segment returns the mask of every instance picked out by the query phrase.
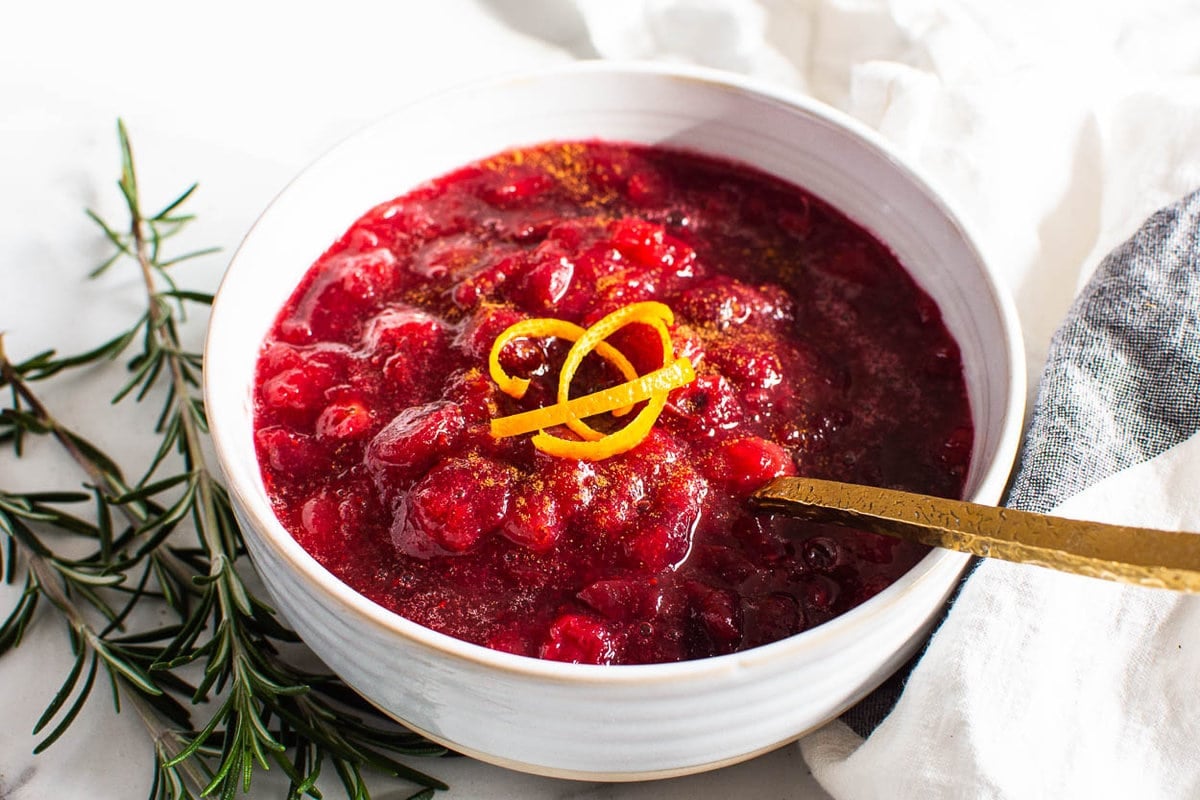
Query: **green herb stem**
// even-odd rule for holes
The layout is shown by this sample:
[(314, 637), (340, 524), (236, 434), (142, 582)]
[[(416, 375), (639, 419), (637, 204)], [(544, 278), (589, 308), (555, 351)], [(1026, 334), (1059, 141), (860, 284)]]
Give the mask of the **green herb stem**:
[[(18, 364), (8, 361), (0, 340), (0, 387), (10, 386), (13, 403), (0, 411), (0, 441), (10, 441), (20, 458), (25, 435), (50, 435), (85, 472), (90, 492), (0, 493), (0, 532), (6, 534), (3, 577), (12, 583), (18, 558), (26, 565), (26, 589), (12, 614), (0, 626), (0, 654), (18, 646), (42, 596), (60, 611), (68, 625), (75, 664), (37, 727), (58, 723), (38, 748), (45, 749), (68, 728), (91, 691), (99, 664), (109, 675), (115, 705), (132, 706), (150, 734), (156, 752), (150, 800), (177, 800), (212, 795), (227, 799), (249, 790), (255, 772), (277, 766), (290, 778), (289, 798), (322, 796), (316, 787), (323, 763), (330, 762), (349, 799), (370, 800), (363, 769), (382, 771), (421, 786), (414, 797), (425, 797), (445, 784), (396, 760), (393, 755), (436, 756), (446, 751), (394, 725), (334, 677), (296, 669), (279, 648), (299, 640), (277, 620), (274, 611), (248, 589), (236, 567), (245, 549), (229, 497), (206, 462), (203, 447), (208, 425), (200, 395), (201, 357), (184, 349), (178, 335), (186, 303), (211, 303), (210, 295), (178, 288), (168, 268), (214, 250), (208, 248), (169, 258), (163, 254), (165, 240), (179, 233), (193, 217), (180, 209), (197, 188), (194, 184), (152, 216), (143, 213), (127, 130), (117, 122), (122, 164), (118, 184), (128, 211), (128, 226), (112, 227), (93, 211), (88, 213), (115, 250), (91, 275), (99, 275), (125, 258), (135, 261), (145, 287), (146, 309), (130, 328), (95, 348), (63, 358), (48, 350)], [(127, 363), (128, 378), (113, 400), (166, 395), (154, 424), (160, 445), (139, 481), (128, 483), (115, 460), (56, 419), (29, 384), (70, 369), (114, 361), (139, 342), (140, 348)], [(39, 525), (96, 541), (96, 551), (82, 559), (62, 559), (33, 529)], [(142, 601), (163, 602), (176, 613), (176, 622), (154, 629), (125, 632), (128, 615)], [(58, 506), (92, 500), (95, 522), (79, 519)], [(175, 544), (177, 527), (192, 525), (198, 548)], [(190, 665), (201, 666), (197, 686), (181, 675)], [(93, 610), (108, 621), (101, 630), (87, 621)], [(206, 722), (193, 724), (193, 710), (206, 709)], [(114, 515), (128, 524), (119, 534), (114, 528)]]

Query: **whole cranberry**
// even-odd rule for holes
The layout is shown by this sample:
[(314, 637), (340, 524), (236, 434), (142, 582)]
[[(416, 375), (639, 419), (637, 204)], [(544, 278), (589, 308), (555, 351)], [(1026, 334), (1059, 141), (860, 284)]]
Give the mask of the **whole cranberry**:
[(425, 405), (406, 408), (376, 434), (366, 448), (365, 465), (385, 497), (421, 475), (439, 458), (454, 453), (466, 427), (461, 408), (455, 402), (437, 401)]
[(710, 475), (715, 479), (723, 482), (739, 494), (749, 494), (773, 478), (795, 475), (797, 471), (792, 458), (784, 448), (772, 441), (754, 436), (747, 436), (724, 441), (714, 452), (708, 462)]
[(511, 469), (488, 459), (472, 457), (446, 460), (430, 470), (422, 480), (418, 481), (396, 506), (391, 532), (393, 544), (400, 553), (419, 558), (457, 554), (470, 551), (482, 537), (499, 528), (508, 511), (512, 478)]
[(318, 418), (316, 425), (316, 434), (319, 439), (336, 443), (340, 441), (357, 439), (367, 434), (372, 424), (372, 413), (360, 399), (344, 399), (335, 401), (326, 406)]
[(309, 421), (324, 407), (327, 392), (345, 379), (350, 356), (342, 346), (323, 345), (318, 347), (290, 349), (290, 354), (278, 348), (272, 350), (271, 365), (275, 370), (262, 376), (258, 396), (261, 402), (266, 408), (279, 413), (293, 421)]
[(490, 204), (499, 208), (513, 208), (522, 206), (553, 188), (555, 182), (547, 175), (538, 172), (508, 177), (481, 188), (480, 197)]
[(546, 313), (554, 309), (571, 288), (575, 272), (575, 264), (566, 254), (545, 258), (526, 270), (522, 276), (516, 296), (524, 308), (539, 314)]

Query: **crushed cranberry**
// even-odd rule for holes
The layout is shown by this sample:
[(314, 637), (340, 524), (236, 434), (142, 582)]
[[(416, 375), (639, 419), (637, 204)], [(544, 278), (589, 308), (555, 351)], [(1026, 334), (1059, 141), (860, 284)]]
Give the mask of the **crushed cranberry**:
[(579, 614), (568, 614), (554, 621), (549, 629), (546, 641), (540, 652), (542, 658), (573, 663), (594, 664), (606, 664), (615, 662), (617, 654), (612, 634), (601, 621)]
[[(749, 168), (673, 149), (570, 141), (510, 152), (470, 165), (369, 211), (316, 262), (281, 312), (260, 353), (255, 397), (255, 442), (266, 487), (281, 522), (320, 563), (367, 597), (425, 626), (507, 653), (587, 664), (651, 663), (708, 657), (764, 645), (823, 623), (884, 589), (923, 555), (923, 548), (880, 536), (750, 512), (745, 498), (772, 477), (799, 474), (955, 496), (961, 492), (974, 441), (959, 352), (932, 300), (918, 289), (885, 247), (819, 199)], [(695, 381), (672, 391), (651, 435), (630, 451), (596, 463), (551, 457), (535, 450), (528, 436), (492, 439), (490, 420), (556, 402), (558, 374), (571, 343), (518, 337), (498, 354), (505, 373), (531, 380), (524, 398), (509, 398), (489, 377), (488, 358), (497, 336), (515, 322), (548, 315), (586, 327), (621, 306), (648, 299), (672, 308), (671, 347), (694, 364)], [(631, 324), (608, 339), (643, 374), (664, 364), (662, 340), (649, 325)], [(571, 385), (573, 397), (608, 388), (622, 379), (599, 355), (586, 357)], [(602, 415), (587, 422), (603, 432), (625, 423)]]

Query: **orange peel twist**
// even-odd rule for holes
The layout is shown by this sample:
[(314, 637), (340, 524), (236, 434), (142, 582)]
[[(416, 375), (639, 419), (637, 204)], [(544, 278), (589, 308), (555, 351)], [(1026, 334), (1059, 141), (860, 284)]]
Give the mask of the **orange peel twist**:
[[(502, 349), (514, 339), (532, 336), (562, 338), (573, 342), (560, 371), (555, 405), (491, 420), (491, 434), (497, 438), (538, 431), (531, 441), (536, 448), (551, 455), (586, 460), (599, 460), (628, 451), (645, 439), (664, 408), (669, 391), (692, 381), (695, 376), (693, 366), (688, 358), (675, 358), (669, 330), (674, 318), (670, 308), (659, 302), (647, 301), (627, 305), (607, 315), (586, 329), (568, 322), (551, 318), (524, 320), (509, 327), (498, 336), (489, 355), (489, 373), (502, 391), (518, 399), (527, 392), (529, 379), (513, 377), (504, 372), (499, 360)], [(622, 328), (633, 323), (647, 324), (658, 333), (662, 346), (663, 360), (660, 368), (639, 376), (625, 355), (607, 343), (606, 339)], [(620, 371), (625, 382), (605, 390), (570, 400), (570, 387), (576, 372), (588, 354), (594, 351)], [(585, 423), (584, 418), (607, 412), (621, 417), (643, 400), (647, 403), (632, 420), (615, 433), (603, 434)], [(580, 437), (581, 441), (566, 439), (547, 433), (546, 428), (564, 424)]]

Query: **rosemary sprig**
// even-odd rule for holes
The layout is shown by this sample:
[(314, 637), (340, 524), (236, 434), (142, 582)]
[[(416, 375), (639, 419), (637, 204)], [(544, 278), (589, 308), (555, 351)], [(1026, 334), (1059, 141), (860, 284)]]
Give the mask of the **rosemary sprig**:
[[(236, 566), (245, 552), (229, 498), (206, 461), (202, 442), (208, 431), (200, 388), (201, 356), (186, 349), (179, 334), (188, 304), (210, 304), (211, 295), (179, 288), (169, 270), (180, 263), (215, 251), (206, 248), (167, 258), (163, 244), (194, 219), (181, 209), (197, 188), (194, 184), (156, 213), (144, 214), (127, 131), (117, 123), (122, 166), (118, 185), (128, 213), (128, 226), (114, 226), (88, 210), (115, 252), (91, 273), (98, 276), (124, 260), (136, 265), (145, 288), (146, 309), (128, 329), (92, 350), (64, 358), (49, 350), (15, 365), (0, 351), (0, 387), (9, 386), (12, 402), (0, 412), (0, 442), (9, 441), (19, 457), (28, 435), (50, 435), (85, 472), (87, 492), (29, 494), (0, 492), (0, 530), (5, 536), (4, 579), (13, 583), (24, 564), (25, 591), (0, 631), (0, 654), (18, 646), (42, 599), (58, 609), (68, 626), (75, 663), (37, 728), (59, 721), (38, 748), (45, 749), (68, 728), (92, 690), (99, 665), (105, 666), (118, 710), (123, 697), (147, 726), (156, 754), (150, 797), (162, 800), (210, 795), (228, 799), (249, 790), (256, 770), (278, 766), (290, 779), (289, 797), (322, 796), (315, 785), (325, 763), (331, 764), (348, 798), (370, 800), (364, 768), (402, 777), (422, 787), (413, 797), (426, 797), (445, 784), (396, 760), (397, 755), (440, 755), (444, 750), (390, 723), (333, 676), (310, 674), (284, 657), (295, 637), (245, 583)], [(160, 441), (140, 479), (128, 483), (115, 460), (56, 419), (30, 386), (63, 371), (124, 357), (129, 376), (112, 401), (163, 397), (153, 428)], [(149, 602), (164, 604), (175, 613), (175, 622), (156, 629), (127, 631), (132, 610)], [(60, 557), (41, 530), (91, 544), (83, 558)], [(64, 511), (64, 506), (87, 502), (93, 509), (90, 521)], [(194, 532), (196, 544), (187, 548), (177, 542), (185, 529)], [(184, 678), (199, 672), (195, 685)]]
[[(16, 494), (0, 490), (0, 529), (6, 536), (3, 560), (5, 582), (15, 582), (18, 560), (24, 564), (24, 589), (16, 606), (0, 627), (0, 655), (18, 646), (43, 597), (67, 624), (74, 663), (62, 685), (34, 727), (36, 735), (58, 720), (36, 747), (35, 754), (46, 750), (67, 731), (93, 690), (98, 665), (103, 664), (110, 681), (115, 706), (120, 709), (122, 697), (144, 723), (163, 764), (182, 751), (176, 730), (190, 728), (189, 709), (160, 687), (186, 688), (186, 684), (173, 675), (151, 678), (152, 654), (139, 646), (138, 637), (113, 638), (133, 607), (133, 598), (121, 609), (115, 609), (101, 592), (120, 588), (139, 559), (113, 557), (116, 552), (125, 552), (130, 529), (120, 537), (114, 537), (112, 515), (101, 494), (68, 492)], [(0, 341), (0, 385), (7, 384), (13, 388), (14, 404), (0, 415), (0, 422), (18, 431), (52, 434), (93, 478), (120, 480), (115, 464), (91, 445), (56, 421), (8, 361)], [(67, 559), (59, 555), (35, 531), (40, 526), (95, 542), (95, 552), (82, 558)], [(186, 763), (160, 770), (177, 782), (203, 785), (198, 763)], [(59, 505), (95, 500), (96, 524), (62, 510)], [(159, 569), (170, 549), (147, 551), (153, 556), (131, 599), (146, 591), (146, 580), (152, 569)], [(89, 616), (107, 621), (101, 629), (90, 623)], [(177, 575), (167, 580), (167, 585), (179, 581)], [(191, 796), (181, 792), (173, 797)]]

